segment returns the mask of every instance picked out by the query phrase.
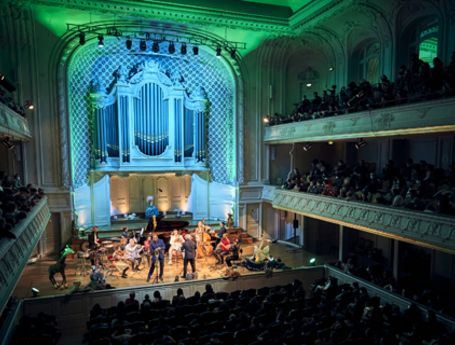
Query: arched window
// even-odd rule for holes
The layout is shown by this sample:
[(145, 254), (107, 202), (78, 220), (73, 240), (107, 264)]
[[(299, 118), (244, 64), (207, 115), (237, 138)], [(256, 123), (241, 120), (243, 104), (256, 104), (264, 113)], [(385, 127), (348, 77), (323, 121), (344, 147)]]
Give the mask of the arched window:
[(433, 67), (433, 59), (438, 56), (438, 44), (439, 40), (438, 37), (439, 29), (439, 25), (433, 24), (419, 30), (418, 35), (418, 54), (420, 59), (428, 63)]
[(350, 80), (358, 82), (364, 79), (372, 83), (378, 82), (380, 74), (380, 46), (379, 42), (373, 41), (369, 41), (358, 46), (352, 55), (351, 76)]

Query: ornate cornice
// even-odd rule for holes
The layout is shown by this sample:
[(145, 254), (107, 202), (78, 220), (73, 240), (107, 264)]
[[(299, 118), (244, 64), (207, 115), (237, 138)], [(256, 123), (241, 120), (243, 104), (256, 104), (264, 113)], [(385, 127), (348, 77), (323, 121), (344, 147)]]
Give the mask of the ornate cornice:
[(297, 213), (314, 218), (329, 222), (347, 226), (352, 228), (403, 241), (446, 252), (455, 255), (455, 217), (438, 215), (366, 203), (347, 201), (336, 198), (292, 191), (276, 190), (273, 199), (273, 207)]
[[(250, 30), (271, 32), (276, 33), (290, 33), (287, 16), (274, 16), (270, 15), (244, 12), (235, 10), (223, 9), (201, 6), (194, 6), (178, 3), (167, 3), (151, 0), (143, 2), (120, 0), (115, 1), (77, 0), (34, 0), (29, 3), (36, 5), (43, 5), (47, 6), (71, 8), (88, 11), (99, 11), (99, 12), (143, 18), (149, 18), (155, 21), (164, 21), (181, 23), (220, 26), (237, 27)], [(13, 1), (19, 3), (30, 1), (22, 0)]]
[(264, 143), (287, 143), (307, 141), (315, 141), (349, 139), (399, 135), (446, 132), (455, 131), (455, 123), (452, 118), (455, 110), (455, 98), (448, 99), (417, 103), (401, 106), (397, 106), (375, 110), (370, 112), (366, 111), (356, 113), (280, 125), (273, 126), (265, 128)]
[(7, 302), (10, 295), (14, 289), (17, 282), (28, 260), (46, 227), (50, 218), (50, 213), (47, 202), (47, 198), (45, 196), (32, 210), (24, 220), (18, 224), (12, 231), (17, 239), (8, 239), (4, 238), (0, 239), (0, 313)]

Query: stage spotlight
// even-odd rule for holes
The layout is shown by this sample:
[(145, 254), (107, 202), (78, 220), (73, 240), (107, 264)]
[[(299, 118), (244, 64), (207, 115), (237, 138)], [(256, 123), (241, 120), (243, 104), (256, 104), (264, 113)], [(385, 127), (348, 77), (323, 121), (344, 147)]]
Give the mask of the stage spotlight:
[(216, 57), (219, 58), (221, 57), (221, 50), (222, 52), (221, 47), (217, 47), (216, 50)]
[(126, 45), (126, 47), (129, 51), (132, 47), (132, 41), (130, 37), (128, 37), (125, 43)]
[(80, 33), (79, 31), (79, 43), (80, 45), (84, 45), (86, 42), (85, 33), (81, 31)]
[(359, 141), (355, 143), (355, 148), (358, 150), (368, 145), (368, 143), (362, 138), (360, 139), (359, 140)]
[(307, 82), (306, 87), (311, 87), (312, 85), (312, 83), (308, 83)]
[(24, 103), (24, 108), (28, 110), (34, 110), (34, 106), (32, 102), (33, 101), (27, 100), (25, 104)]
[(329, 71), (333, 71), (334, 69), (335, 68), (331, 66), (330, 68), (329, 66)]
[(269, 124), (270, 122), (270, 121), (269, 117), (265, 116), (263, 119), (263, 123), (265, 124)]
[(152, 46), (152, 50), (154, 53), (158, 53), (160, 49), (159, 44), (157, 41), (154, 41)]
[(330, 140), (328, 141), (328, 145), (333, 145), (334, 143), (334, 141)]
[(31, 288), (32, 296), (34, 297), (38, 297), (38, 296), (40, 292), (37, 288), (33, 287)]
[(16, 89), (16, 87), (10, 82), (9, 81), (4, 74), (0, 73), (0, 86), (1, 86), (9, 92), (13, 93)]
[(316, 266), (316, 259), (317, 258), (314, 257), (310, 258), (308, 264), (309, 262), (309, 266)]
[(230, 52), (230, 57), (233, 59), (237, 58), (236, 57), (236, 49), (232, 49)]
[(173, 42), (170, 42), (168, 47), (168, 51), (170, 54), (174, 54), (175, 52), (175, 46)]
[(192, 51), (193, 49), (193, 53), (194, 55), (198, 55), (199, 51), (199, 50), (198, 46), (193, 46)]
[(104, 46), (104, 36), (101, 34), (99, 34), (98, 37), (98, 46), (99, 48), (103, 48)]
[(313, 146), (309, 143), (305, 143), (303, 146), (303, 150), (306, 152), (310, 151), (312, 147)]
[(181, 46), (181, 53), (182, 55), (186, 55), (187, 53), (187, 47), (185, 43), (184, 42)]
[(147, 45), (145, 40), (140, 40), (140, 44), (139, 47), (141, 51), (145, 51), (147, 49)]

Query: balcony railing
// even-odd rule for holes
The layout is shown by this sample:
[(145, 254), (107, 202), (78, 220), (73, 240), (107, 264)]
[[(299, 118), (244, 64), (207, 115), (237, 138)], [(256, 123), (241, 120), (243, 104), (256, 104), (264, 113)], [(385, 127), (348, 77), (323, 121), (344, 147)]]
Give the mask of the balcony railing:
[(31, 211), (24, 220), (17, 224), (11, 232), (16, 236), (16, 239), (10, 239), (4, 238), (0, 239), (0, 312), (1, 312), (14, 288), (33, 250), (38, 242), (48, 223), (50, 218), (50, 213), (47, 201), (47, 197), (44, 197)]
[(400, 135), (446, 132), (455, 130), (455, 121), (453, 116), (455, 109), (455, 97), (450, 98), (417, 103), (349, 114), (278, 125), (265, 127), (264, 142), (269, 143), (288, 143), (293, 142), (335, 140)]
[(455, 217), (415, 211), (374, 204), (343, 200), (338, 198), (316, 195), (307, 193), (281, 190), (276, 190), (272, 202), (274, 208), (290, 211), (310, 217), (364, 231), (446, 252), (455, 255)]
[(16, 139), (23, 140), (30, 140), (31, 136), (28, 120), (11, 109), (3, 103), (0, 102), (0, 134), (6, 136)]

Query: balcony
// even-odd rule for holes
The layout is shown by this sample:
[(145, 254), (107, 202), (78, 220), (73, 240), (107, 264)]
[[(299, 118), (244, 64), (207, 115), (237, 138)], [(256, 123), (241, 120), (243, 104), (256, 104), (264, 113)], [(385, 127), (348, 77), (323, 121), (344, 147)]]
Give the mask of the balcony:
[(17, 140), (27, 141), (31, 138), (31, 134), (29, 126), (28, 120), (11, 109), (4, 104), (0, 102), (0, 136), (5, 136), (13, 138)]
[(455, 254), (455, 217), (435, 214), (360, 202), (348, 201), (336, 198), (300, 192), (296, 192), (276, 189), (274, 193), (272, 203), (274, 208), (293, 212), (321, 220), (342, 225), (359, 230), (446, 252), (450, 254)]
[(454, 115), (455, 109), (455, 98), (451, 98), (403, 105), (355, 113), (299, 122), (295, 122), (267, 127), (264, 134), (264, 142), (268, 144), (279, 144), (306, 141), (320, 141), (363, 138), (415, 134), (424, 134), (455, 131), (455, 125)]
[(32, 252), (42, 235), (47, 225), (50, 218), (50, 213), (47, 201), (47, 197), (44, 197), (31, 211), (24, 220), (17, 224), (12, 231), (15, 235), (17, 239), (8, 239), (4, 238), (0, 239), (0, 313), (7, 302)]

